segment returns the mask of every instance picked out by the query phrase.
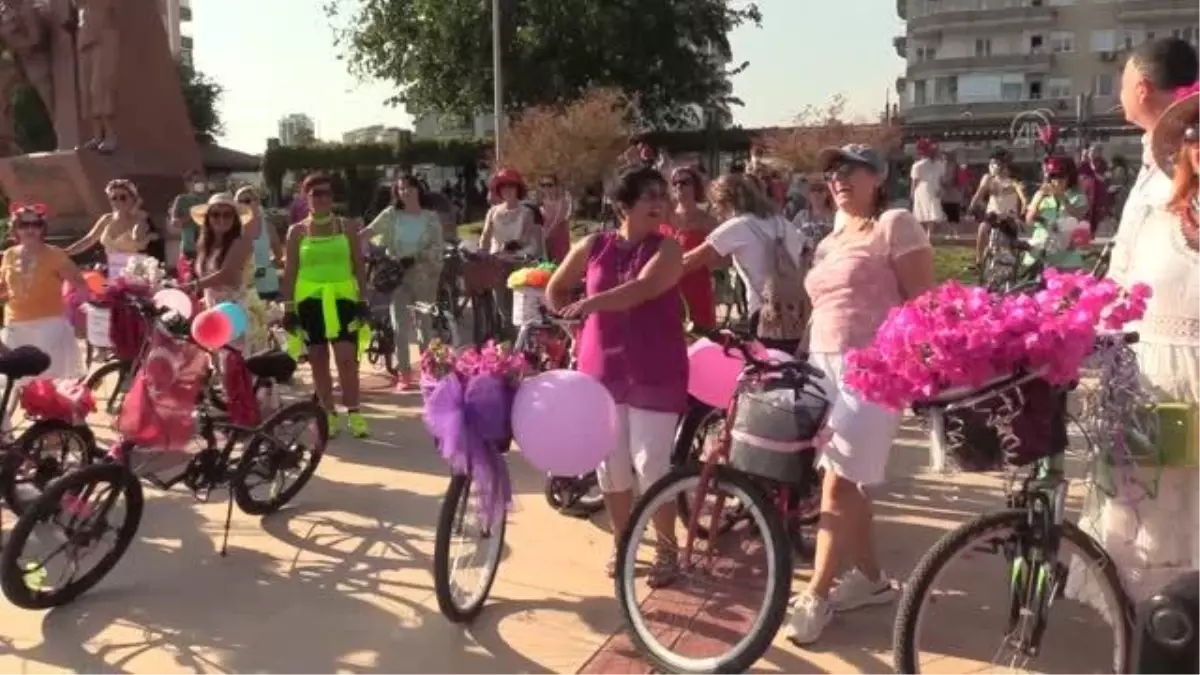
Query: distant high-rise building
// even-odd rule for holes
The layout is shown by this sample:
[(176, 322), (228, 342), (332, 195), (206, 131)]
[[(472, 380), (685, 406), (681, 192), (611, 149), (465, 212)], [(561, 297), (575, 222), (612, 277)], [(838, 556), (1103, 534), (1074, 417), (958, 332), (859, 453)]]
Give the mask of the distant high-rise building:
[(310, 116), (300, 113), (294, 113), (285, 116), (278, 121), (278, 138), (283, 146), (300, 146), (312, 144), (316, 141), (315, 124)]
[(191, 22), (192, 16), (191, 0), (160, 0), (160, 4), (167, 34), (169, 47), (172, 55), (188, 65), (192, 63), (193, 40), (191, 36), (184, 35), (182, 31), (183, 25)]
[[(1093, 136), (1136, 134), (1123, 121), (1119, 108), (1120, 75), (1126, 52), (1154, 37), (1177, 36), (1196, 44), (1200, 30), (1200, 12), (1196, 0), (897, 0), (897, 12), (907, 23), (906, 34), (893, 40), (898, 54), (907, 61), (905, 76), (897, 80), (901, 113), (909, 138), (925, 135), (974, 145), (1029, 136), (1032, 126), (1046, 121), (1067, 129), (1082, 127)], [(1078, 134), (1070, 131), (1065, 138), (1078, 139)]]
[(382, 125), (372, 125), (345, 132), (342, 138), (343, 143), (350, 144), (364, 144), (375, 143), (397, 145), (405, 135), (413, 132), (396, 127), (390, 127)]

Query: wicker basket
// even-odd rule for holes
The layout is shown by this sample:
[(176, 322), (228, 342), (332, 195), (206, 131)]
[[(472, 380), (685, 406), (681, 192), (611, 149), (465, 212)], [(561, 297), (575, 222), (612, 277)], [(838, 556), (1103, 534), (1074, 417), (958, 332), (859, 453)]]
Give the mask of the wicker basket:
[[(1038, 377), (999, 391), (970, 408), (948, 411), (936, 408), (930, 411), (932, 419), (931, 443), (935, 457), (944, 456), (954, 466), (963, 471), (973, 472), (997, 470), (1006, 465), (1023, 466), (1065, 451), (1067, 445), (1066, 414), (1066, 391)], [(995, 422), (1009, 406), (1017, 407), (1017, 411), (1011, 422), (1011, 448), (1005, 448)], [(941, 462), (935, 459), (934, 468), (941, 468)]]
[(461, 273), (464, 289), (467, 294), (473, 296), (504, 288), (508, 274), (507, 266), (501, 261), (491, 258), (479, 258), (463, 261), (461, 268)]

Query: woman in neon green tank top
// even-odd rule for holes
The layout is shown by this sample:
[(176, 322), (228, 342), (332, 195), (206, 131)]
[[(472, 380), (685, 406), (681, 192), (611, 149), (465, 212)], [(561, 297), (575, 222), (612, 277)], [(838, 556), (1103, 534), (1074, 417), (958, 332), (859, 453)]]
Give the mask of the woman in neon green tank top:
[(355, 224), (332, 214), (333, 195), (330, 178), (318, 174), (309, 177), (302, 183), (302, 194), (308, 202), (310, 214), (306, 219), (291, 226), (287, 235), (284, 278), (281, 291), (287, 308), (285, 322), (289, 331), (300, 330), (308, 347), (308, 356), (318, 397), (329, 412), (331, 434), (340, 430), (341, 420), (337, 413), (332, 394), (332, 378), (328, 345), (332, 348), (347, 414), (347, 424), (354, 437), (365, 437), (368, 432), (366, 422), (359, 411), (358, 333), (365, 328), (368, 313), (360, 291), (365, 287), (365, 269), (358, 244), (359, 234)]

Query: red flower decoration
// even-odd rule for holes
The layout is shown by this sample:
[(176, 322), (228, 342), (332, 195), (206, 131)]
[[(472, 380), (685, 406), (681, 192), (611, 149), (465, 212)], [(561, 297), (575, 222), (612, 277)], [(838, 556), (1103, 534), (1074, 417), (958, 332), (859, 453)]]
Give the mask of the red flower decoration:
[(14, 217), (23, 211), (31, 211), (41, 218), (45, 219), (49, 212), (48, 207), (44, 204), (39, 203), (29, 204), (24, 204), (17, 202), (10, 203), (10, 209), (9, 213), (10, 217)]

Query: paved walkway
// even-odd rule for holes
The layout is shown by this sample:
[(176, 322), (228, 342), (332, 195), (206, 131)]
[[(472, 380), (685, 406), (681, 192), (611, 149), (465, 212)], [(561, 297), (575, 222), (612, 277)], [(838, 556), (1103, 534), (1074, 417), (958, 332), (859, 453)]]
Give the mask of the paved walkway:
[[(112, 575), (74, 605), (43, 613), (25, 612), (0, 601), (0, 672), (578, 672), (596, 658), (609, 659), (608, 672), (640, 672), (646, 669), (615, 640), (621, 624), (611, 582), (602, 572), (612, 542), (602, 519), (591, 522), (559, 516), (543, 502), (541, 477), (516, 456), (511, 459), (518, 505), (510, 520), (504, 561), (488, 607), (471, 627), (450, 625), (437, 611), (431, 572), (434, 525), (448, 473), (418, 421), (419, 396), (371, 395), (366, 406), (375, 437), (360, 442), (341, 437), (332, 444), (316, 476), (289, 509), (261, 520), (235, 512), (228, 558), (217, 556), (225, 502), (197, 506), (187, 493), (158, 494), (150, 490), (139, 536)], [(878, 496), (880, 551), (890, 568), (904, 574), (941, 533), (978, 509), (995, 507), (1002, 499), (994, 483), (978, 478), (950, 480), (913, 474), (924, 458), (922, 435), (912, 432), (903, 437), (891, 467), (897, 480)], [(863, 611), (835, 622), (819, 650), (801, 651), (780, 638), (757, 670), (792, 672), (885, 672), (890, 670), (892, 608)]]

